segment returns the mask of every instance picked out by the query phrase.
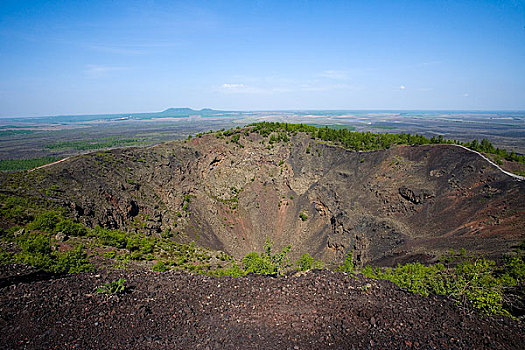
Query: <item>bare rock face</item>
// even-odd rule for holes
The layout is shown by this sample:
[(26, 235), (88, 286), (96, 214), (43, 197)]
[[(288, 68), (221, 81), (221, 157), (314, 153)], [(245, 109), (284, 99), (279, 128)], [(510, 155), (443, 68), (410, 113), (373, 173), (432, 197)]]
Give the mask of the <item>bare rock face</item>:
[(290, 142), (269, 144), (267, 139), (241, 129), (239, 143), (230, 142), (213, 134), (183, 142), (171, 142), (148, 148), (130, 148), (83, 155), (26, 175), (38, 177), (35, 192), (55, 185), (59, 190), (53, 193), (51, 199), (69, 209), (72, 215), (88, 225), (143, 231), (149, 234), (158, 234), (169, 229), (179, 241), (190, 241), (240, 257), (251, 251), (261, 251), (266, 237), (274, 241), (276, 249), (292, 244), (291, 254), (293, 259), (306, 252), (329, 263), (339, 263), (350, 249), (359, 264), (393, 265), (413, 259), (431, 260), (452, 249), (465, 249), (494, 256), (510, 251), (512, 246), (524, 239), (525, 209), (525, 184), (506, 175), (472, 152), (450, 145), (400, 146), (381, 151), (355, 152), (313, 140), (307, 135), (300, 133), (292, 137)]
[(407, 186), (403, 186), (399, 188), (399, 194), (404, 198), (415, 204), (422, 204), (426, 199), (434, 197), (434, 196), (430, 191), (422, 189), (412, 189), (405, 187)]

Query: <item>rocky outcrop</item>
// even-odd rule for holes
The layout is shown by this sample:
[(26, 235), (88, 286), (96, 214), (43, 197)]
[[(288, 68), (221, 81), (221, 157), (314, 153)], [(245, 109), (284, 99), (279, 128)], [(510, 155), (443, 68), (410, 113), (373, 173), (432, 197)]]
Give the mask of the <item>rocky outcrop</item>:
[(411, 189), (405, 186), (403, 186), (399, 188), (399, 193), (402, 197), (411, 202), (414, 204), (421, 204), (429, 198), (435, 197), (434, 196), (431, 191), (426, 190), (422, 189)]

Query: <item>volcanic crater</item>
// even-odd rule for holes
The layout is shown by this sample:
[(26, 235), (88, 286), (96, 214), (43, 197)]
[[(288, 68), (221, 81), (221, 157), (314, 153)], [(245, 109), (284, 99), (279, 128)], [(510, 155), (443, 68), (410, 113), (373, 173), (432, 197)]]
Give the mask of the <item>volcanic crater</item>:
[(277, 250), (291, 244), (290, 256), (295, 259), (306, 252), (332, 266), (340, 263), (347, 252), (353, 251), (357, 265), (389, 266), (412, 261), (431, 262), (452, 249), (462, 248), (494, 258), (508, 252), (523, 239), (525, 203), (525, 182), (508, 176), (474, 152), (452, 145), (395, 146), (384, 150), (357, 152), (314, 139), (304, 133), (292, 133), (289, 142), (271, 142), (248, 127), (236, 130), (238, 141), (234, 142), (215, 133), (202, 135), (185, 141), (175, 141), (144, 148), (123, 148), (77, 156), (27, 174), (24, 179), (32, 184), (25, 191), (49, 189), (47, 199), (68, 209), (70, 213), (85, 225), (144, 232), (154, 236), (170, 230), (179, 242), (195, 241), (197, 245), (225, 252), (239, 258), (252, 251), (261, 251), (266, 239), (273, 241)]

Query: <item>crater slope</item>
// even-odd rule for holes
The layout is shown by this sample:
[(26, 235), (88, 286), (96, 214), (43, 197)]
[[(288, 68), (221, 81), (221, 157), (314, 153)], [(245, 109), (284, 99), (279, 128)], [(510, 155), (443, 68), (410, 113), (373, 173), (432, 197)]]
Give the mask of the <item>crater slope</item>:
[(453, 145), (398, 146), (386, 150), (357, 152), (314, 140), (304, 133), (290, 134), (290, 142), (274, 142), (246, 128), (236, 130), (233, 135), (209, 134), (189, 140), (165, 143), (147, 148), (126, 148), (79, 156), (27, 174), (15, 184), (6, 184), (14, 191), (45, 197), (59, 205), (67, 207), (71, 214), (87, 225), (146, 232), (156, 235), (170, 230), (176, 240), (186, 242), (195, 240), (197, 244), (240, 257), (251, 251), (261, 251), (266, 238), (273, 240), (277, 249), (292, 244), (291, 257), (296, 258), (306, 252), (328, 263), (339, 263), (348, 250), (353, 250), (357, 264), (391, 265), (415, 260), (430, 261), (450, 250), (463, 248), (492, 257), (500, 256), (524, 238), (525, 183), (504, 174), (477, 154)]

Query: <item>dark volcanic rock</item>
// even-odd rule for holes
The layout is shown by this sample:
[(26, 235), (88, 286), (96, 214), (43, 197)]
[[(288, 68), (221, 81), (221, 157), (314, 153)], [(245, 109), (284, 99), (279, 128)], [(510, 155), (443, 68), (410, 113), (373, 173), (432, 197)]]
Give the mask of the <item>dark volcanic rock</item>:
[(402, 197), (406, 199), (415, 204), (422, 204), (426, 199), (434, 197), (434, 196), (430, 191), (418, 189), (419, 190), (413, 190), (408, 188), (404, 186), (403, 186), (399, 188), (399, 192)]
[[(325, 271), (317, 271), (275, 278), (253, 275), (240, 278), (216, 278), (172, 272), (160, 273), (132, 271), (114, 271), (99, 276), (92, 274), (77, 274), (51, 279), (39, 278), (30, 283), (16, 283), (0, 288), (0, 342), (3, 348), (16, 349), (70, 348), (87, 349), (237, 349), (248, 348), (281, 349), (362, 349), (370, 348), (393, 349), (522, 349), (525, 345), (523, 324), (499, 317), (479, 317), (442, 297), (421, 297), (402, 290), (391, 283)], [(95, 289), (105, 282), (125, 277), (128, 291), (119, 297), (110, 297), (95, 293)], [(12, 275), (17, 270), (13, 267), (6, 267)]]

